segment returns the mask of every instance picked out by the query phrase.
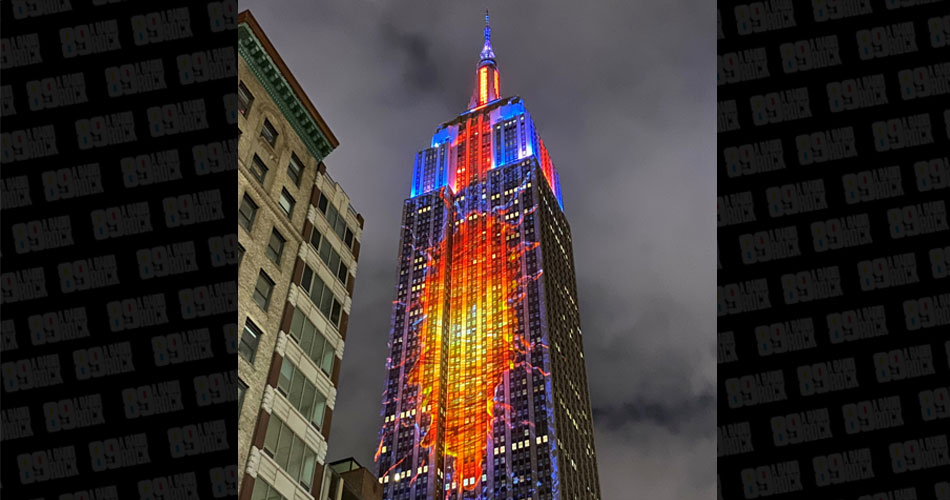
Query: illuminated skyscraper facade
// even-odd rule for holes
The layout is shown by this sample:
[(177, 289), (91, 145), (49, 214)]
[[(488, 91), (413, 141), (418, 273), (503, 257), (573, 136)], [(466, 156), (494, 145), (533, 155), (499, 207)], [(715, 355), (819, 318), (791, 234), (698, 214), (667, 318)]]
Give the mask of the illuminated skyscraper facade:
[(502, 97), (487, 15), (484, 42), (476, 72), (475, 89), (467, 110), (437, 129), (430, 146), (416, 155), (410, 194), (403, 207), (398, 285), (393, 307), (386, 381), (381, 412), (383, 420), (376, 457), (378, 475), (387, 500), (445, 499), (586, 500), (600, 499), (570, 232), (563, 210), (558, 174), (520, 97)]

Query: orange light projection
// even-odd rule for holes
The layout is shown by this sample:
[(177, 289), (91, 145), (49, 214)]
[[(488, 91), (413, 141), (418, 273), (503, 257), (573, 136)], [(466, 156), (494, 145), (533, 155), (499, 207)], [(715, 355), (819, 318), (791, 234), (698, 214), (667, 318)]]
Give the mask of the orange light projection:
[[(488, 457), (487, 448), (496, 410), (495, 393), (504, 380), (505, 372), (514, 366), (515, 333), (518, 319), (509, 299), (517, 294), (520, 271), (519, 256), (508, 251), (506, 244), (511, 233), (519, 231), (517, 227), (504, 221), (501, 214), (478, 211), (461, 220), (453, 232), (452, 267), (453, 287), (449, 298), (450, 306), (447, 399), (444, 452), (447, 459), (451, 457), (452, 481), (458, 490), (471, 490), (480, 482), (485, 461)], [(504, 412), (503, 405), (499, 404), (498, 410)]]
[(493, 72), (494, 76), (494, 94), (497, 98), (501, 96), (500, 90), (499, 79), (499, 74), (497, 70)]
[(479, 104), (483, 104), (487, 103), (488, 99), (488, 71), (487, 67), (483, 67), (479, 69)]

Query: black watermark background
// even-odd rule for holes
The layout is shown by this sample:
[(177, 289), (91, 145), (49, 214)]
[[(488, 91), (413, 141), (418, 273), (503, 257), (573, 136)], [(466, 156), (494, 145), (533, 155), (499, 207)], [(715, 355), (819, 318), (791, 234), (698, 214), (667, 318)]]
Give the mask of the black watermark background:
[(950, 185), (947, 169), (950, 146), (950, 19), (947, 1), (877, 0), (774, 2), (719, 2), (717, 19), (719, 128), (718, 133), (718, 476), (719, 498), (950, 498), (947, 438), (950, 421), (948, 361), (950, 354), (950, 239), (946, 211)]
[(88, 0), (76, 2), (2, 1), (3, 95), (2, 333), (3, 396), (2, 495), (11, 498), (222, 498), (236, 496), (236, 289), (237, 257), (234, 194), (236, 190), (236, 2), (148, 2)]

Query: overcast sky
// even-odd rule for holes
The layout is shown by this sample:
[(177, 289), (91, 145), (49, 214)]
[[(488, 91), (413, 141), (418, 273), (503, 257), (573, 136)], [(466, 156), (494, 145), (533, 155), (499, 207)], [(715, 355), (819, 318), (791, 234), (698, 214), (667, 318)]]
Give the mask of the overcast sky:
[(715, 494), (715, 338), (714, 325), (715, 237), (715, 113), (713, 3), (698, 0), (496, 1), (322, 0), (240, 1), (241, 10), (249, 8), (342, 144), (325, 161), (331, 176), (340, 182), (366, 220), (338, 397), (332, 427), (328, 460), (352, 456), (371, 469), (379, 425), (391, 304), (394, 298), (401, 205), (408, 195), (414, 153), (427, 146), (436, 127), (464, 110), (472, 93), (486, 6), (491, 10), (492, 34), (503, 94), (522, 96), (560, 173), (566, 214), (572, 227), (585, 349), (596, 432), (596, 448), (604, 500), (709, 498)]

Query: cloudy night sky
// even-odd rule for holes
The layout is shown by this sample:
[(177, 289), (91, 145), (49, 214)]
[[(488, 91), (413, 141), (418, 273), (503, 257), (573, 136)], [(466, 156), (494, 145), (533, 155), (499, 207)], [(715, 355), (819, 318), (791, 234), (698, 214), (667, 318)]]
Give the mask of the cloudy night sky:
[(330, 175), (341, 183), (365, 221), (355, 292), (327, 461), (352, 456), (371, 469), (377, 440), (392, 300), (395, 296), (401, 206), (408, 194), (414, 154), (427, 145), (437, 126), (465, 109), (474, 86), (486, 6), (491, 10), (493, 44), (501, 76), (502, 94), (522, 96), (560, 173), (565, 209), (572, 231), (599, 469), (604, 500), (711, 498), (715, 493), (715, 332), (707, 328), (714, 321), (715, 245), (715, 121), (714, 52), (712, 23), (714, 4), (697, 0), (634, 2), (628, 0), (568, 1), (452, 1), (314, 0), (240, 1), (240, 10), (250, 10), (342, 144), (325, 161)]

